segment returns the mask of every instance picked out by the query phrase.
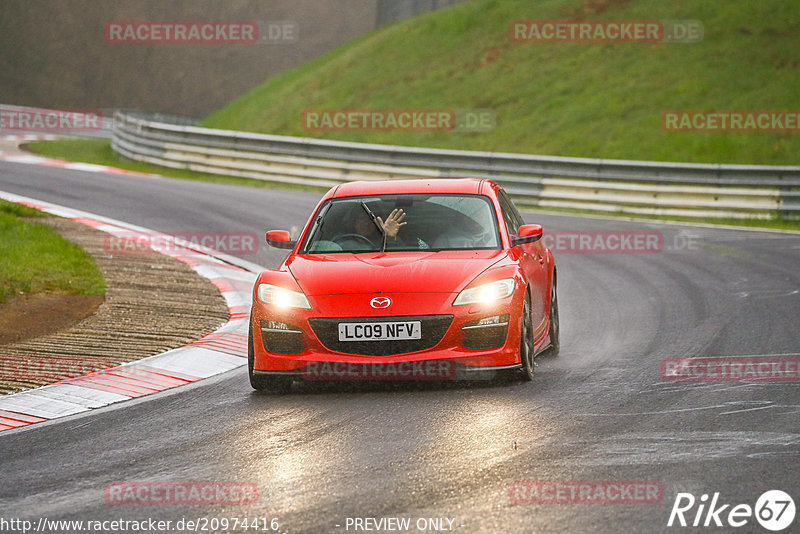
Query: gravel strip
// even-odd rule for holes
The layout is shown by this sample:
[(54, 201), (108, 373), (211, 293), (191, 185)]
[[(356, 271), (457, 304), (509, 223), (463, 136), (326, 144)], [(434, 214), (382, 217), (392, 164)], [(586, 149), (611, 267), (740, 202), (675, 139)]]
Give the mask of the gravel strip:
[(66, 238), (80, 246), (94, 257), (106, 280), (105, 300), (93, 315), (62, 331), (41, 337), (0, 346), (0, 395), (37, 387), (69, 377), (79, 376), (88, 372), (140, 359), (188, 344), (215, 330), (229, 319), (226, 302), (214, 285), (180, 261), (158, 253), (110, 255), (103, 247), (108, 234), (64, 218), (52, 217), (35, 220), (54, 228)]

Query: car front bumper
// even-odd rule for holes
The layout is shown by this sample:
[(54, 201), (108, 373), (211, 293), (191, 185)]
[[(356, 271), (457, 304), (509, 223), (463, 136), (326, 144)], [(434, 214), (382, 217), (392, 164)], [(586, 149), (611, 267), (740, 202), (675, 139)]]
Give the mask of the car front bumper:
[[(451, 363), (451, 376), (513, 368), (520, 366), (519, 347), (523, 292), (518, 291), (506, 299), (488, 304), (452, 306), (452, 295), (444, 299), (438, 294), (413, 294), (413, 301), (405, 295), (390, 295), (398, 304), (391, 315), (377, 315), (374, 310), (363, 305), (372, 295), (356, 295), (337, 307), (354, 313), (350, 316), (333, 318), (324, 313), (334, 311), (331, 300), (316, 298), (311, 310), (288, 308), (278, 309), (254, 299), (252, 318), (254, 359), (254, 374), (286, 374), (292, 376), (307, 375), (316, 363), (340, 364), (335, 372), (353, 375), (353, 366), (363, 365), (375, 366), (408, 362), (446, 361)], [(442, 331), (418, 346), (402, 341), (362, 341), (357, 348), (355, 342), (339, 342), (331, 326), (339, 322), (373, 322), (421, 320), (424, 339), (426, 326), (434, 325)], [(431, 310), (429, 314), (405, 314), (420, 309)], [(362, 373), (366, 377), (375, 374), (371, 371)], [(400, 379), (401, 368), (395, 367)], [(327, 321), (324, 329), (319, 326)]]

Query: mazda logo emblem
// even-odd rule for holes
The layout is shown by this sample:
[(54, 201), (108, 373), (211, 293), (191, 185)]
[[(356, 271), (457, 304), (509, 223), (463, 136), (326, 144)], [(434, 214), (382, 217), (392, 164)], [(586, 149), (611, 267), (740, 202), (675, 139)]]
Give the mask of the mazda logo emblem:
[(391, 305), (392, 300), (388, 297), (377, 297), (370, 300), (370, 305), (374, 308), (381, 309), (386, 308)]

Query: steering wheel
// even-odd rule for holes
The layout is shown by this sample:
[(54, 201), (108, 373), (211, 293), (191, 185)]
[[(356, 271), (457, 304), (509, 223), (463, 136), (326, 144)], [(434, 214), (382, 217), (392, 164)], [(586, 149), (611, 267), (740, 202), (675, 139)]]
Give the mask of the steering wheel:
[(375, 244), (371, 240), (364, 236), (360, 234), (356, 233), (348, 233), (336, 236), (333, 240), (334, 242), (339, 243), (348, 239), (362, 242), (362, 243), (374, 248)]

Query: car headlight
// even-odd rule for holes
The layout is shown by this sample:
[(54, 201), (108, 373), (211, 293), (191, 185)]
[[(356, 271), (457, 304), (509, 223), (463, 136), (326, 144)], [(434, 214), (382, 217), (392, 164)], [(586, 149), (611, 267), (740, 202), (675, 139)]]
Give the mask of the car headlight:
[(453, 305), (461, 305), (477, 303), (488, 303), (511, 296), (515, 288), (515, 282), (513, 278), (508, 278), (474, 287), (467, 288), (461, 291), (453, 303)]
[(263, 283), (259, 284), (257, 293), (259, 300), (267, 304), (272, 304), (278, 307), (284, 308), (288, 307), (292, 308), (311, 309), (310, 303), (304, 294), (300, 292), (288, 290), (271, 284)]

